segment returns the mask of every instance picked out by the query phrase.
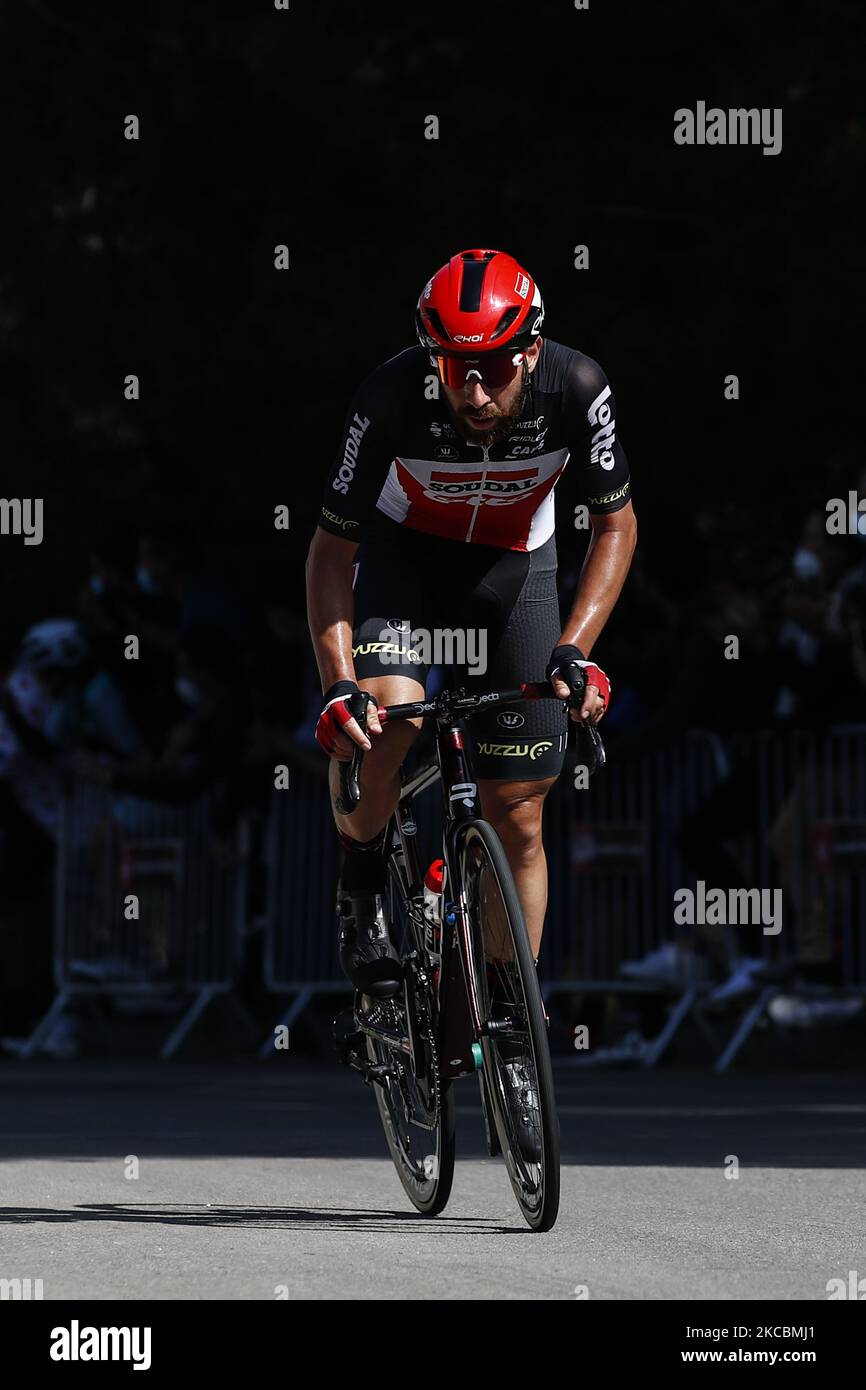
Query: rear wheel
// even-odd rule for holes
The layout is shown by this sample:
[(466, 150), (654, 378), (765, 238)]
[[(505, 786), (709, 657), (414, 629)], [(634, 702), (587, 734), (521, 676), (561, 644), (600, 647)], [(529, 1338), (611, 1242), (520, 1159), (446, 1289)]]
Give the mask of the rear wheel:
[(386, 1065), (392, 1073), (392, 1078), (372, 1083), (390, 1154), (402, 1186), (418, 1211), (429, 1216), (436, 1215), (444, 1209), (449, 1199), (453, 1181), (455, 1150), (455, 1120), (453, 1092), (449, 1082), (440, 1089), (438, 1117), (431, 1127), (420, 1126), (414, 1120), (417, 1098), (411, 1074), (411, 1059), (387, 1049), (377, 1040), (368, 1038), (368, 1054), (372, 1062)]
[[(433, 1018), (434, 1000), (409, 969), (402, 997), (372, 1002), (358, 1021), (376, 1026), (396, 1038), (407, 1039), (411, 1012), (415, 1042), (414, 1056), (397, 1045), (366, 1035), (368, 1059), (380, 1070), (372, 1084), (389, 1151), (404, 1189), (416, 1208), (427, 1216), (442, 1212), (451, 1194), (455, 1162), (455, 1111), (452, 1084), (440, 1077)], [(391, 939), (402, 958), (417, 948), (397, 856), (392, 856), (389, 867), (388, 909)]]
[(559, 1129), (546, 1025), (539, 984), (519, 899), (503, 846), (492, 827), (480, 819), (461, 829), (456, 843), (462, 881), (463, 907), (467, 922), (480, 1014), (484, 1027), (479, 1039), (486, 1090), (514, 1194), (526, 1220), (534, 1231), (551, 1230), (558, 1214), (560, 1194)]

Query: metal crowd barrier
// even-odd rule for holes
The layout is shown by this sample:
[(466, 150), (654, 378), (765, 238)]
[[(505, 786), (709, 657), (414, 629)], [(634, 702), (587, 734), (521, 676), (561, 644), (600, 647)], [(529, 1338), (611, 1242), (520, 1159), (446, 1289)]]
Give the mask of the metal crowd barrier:
[(243, 820), (228, 845), (213, 834), (211, 804), (207, 796), (189, 805), (160, 805), (77, 781), (62, 801), (55, 876), (54, 975), (57, 993), (49, 1011), (20, 1050), (23, 1057), (35, 1054), (74, 1000), (96, 996), (193, 996), (161, 1050), (162, 1057), (172, 1056), (216, 996), (226, 996), (239, 1008), (232, 991), (240, 965), (247, 896), (247, 826)]
[[(758, 935), (768, 964), (787, 958), (841, 961), (843, 989), (866, 989), (866, 725), (812, 733), (750, 735), (723, 742), (716, 734), (696, 731), (665, 747), (620, 757), (614, 744), (606, 769), (577, 792), (568, 766), (548, 799), (544, 820), (549, 872), (549, 908), (540, 964), (545, 996), (598, 992), (648, 993), (647, 985), (630, 983), (617, 973), (624, 960), (638, 960), (661, 943), (702, 931), (674, 923), (675, 891), (696, 886), (696, 875), (679, 848), (679, 834), (690, 815), (744, 758), (754, 762), (758, 828), (750, 835), (730, 835), (743, 870), (742, 886), (782, 890), (783, 930), (778, 936)], [(338, 856), (325, 779), (293, 766), (290, 790), (275, 792), (269, 822), (269, 897), (267, 909), (266, 982), (272, 990), (295, 996), (283, 1023), (291, 1023), (317, 993), (349, 993), (337, 961), (334, 895)], [(709, 986), (697, 975), (672, 994), (669, 1018), (644, 1064), (654, 1066), (686, 1017), (692, 1014), (718, 1055), (718, 1070), (728, 1066), (777, 991), (770, 990), (756, 1015), (753, 1004), (726, 1047), (718, 1043), (700, 1011)], [(439, 789), (425, 793), (429, 815), (418, 815), (425, 856), (435, 857)], [(728, 926), (725, 947), (731, 958), (739, 952), (733, 930)]]
[(541, 958), (541, 973), (558, 988), (566, 989), (574, 983), (612, 981), (622, 960), (641, 958), (671, 935), (674, 887), (689, 883), (689, 872), (676, 843), (684, 819), (727, 771), (727, 759), (718, 736), (698, 731), (669, 747), (620, 760), (614, 747), (604, 771), (591, 778), (587, 789), (574, 791), (572, 771), (568, 766), (548, 799), (544, 824), (550, 886), (549, 907)]
[(841, 997), (866, 996), (866, 725), (844, 725), (817, 731), (766, 734), (732, 740), (732, 756), (753, 759), (757, 786), (759, 834), (753, 838), (752, 882), (782, 891), (783, 931), (776, 937), (765, 937), (764, 954), (769, 963), (787, 958), (836, 976), (834, 984), (808, 984), (783, 979), (762, 989), (757, 998), (749, 1001), (732, 1034), (716, 1059), (715, 1070), (726, 1071), (761, 1021), (771, 1024), (786, 1038), (785, 1026), (776, 1022), (771, 1006), (780, 994), (824, 1005)]
[[(866, 986), (866, 725), (844, 725), (818, 733), (760, 734), (747, 744), (756, 760), (759, 780), (759, 820), (764, 832), (759, 838), (754, 881), (781, 888), (791, 934), (781, 933), (780, 942), (794, 947), (799, 959), (820, 963), (838, 957), (844, 986)], [(734, 745), (735, 755), (743, 750), (744, 739)]]

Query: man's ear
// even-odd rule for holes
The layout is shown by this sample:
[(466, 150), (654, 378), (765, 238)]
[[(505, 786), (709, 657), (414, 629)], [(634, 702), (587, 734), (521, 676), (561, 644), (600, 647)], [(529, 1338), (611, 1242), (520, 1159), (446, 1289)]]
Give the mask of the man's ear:
[(530, 358), (528, 354), (526, 359), (527, 363), (527, 368), (530, 373), (534, 371), (540, 356), (540, 352), (543, 340), (540, 336), (533, 345), (532, 351), (534, 355)]

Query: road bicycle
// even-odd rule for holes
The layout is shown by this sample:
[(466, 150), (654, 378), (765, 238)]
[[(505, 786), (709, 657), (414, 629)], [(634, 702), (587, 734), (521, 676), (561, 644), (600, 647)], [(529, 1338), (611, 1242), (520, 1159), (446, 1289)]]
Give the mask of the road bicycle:
[[(560, 1200), (559, 1133), (545, 1011), (519, 898), (501, 841), (481, 814), (465, 730), (472, 713), (529, 699), (558, 698), (548, 682), (480, 694), (445, 689), (433, 699), (378, 708), (381, 724), (426, 717), (436, 721), (436, 759), (402, 781), (400, 802), (386, 830), (386, 911), (390, 935), (404, 967), (402, 995), (376, 1000), (356, 992), (352, 1009), (335, 1024), (339, 1056), (372, 1086), (390, 1153), (403, 1187), (417, 1210), (430, 1217), (443, 1211), (451, 1193), (455, 1158), (454, 1080), (477, 1074), (489, 1154), (503, 1157), (519, 1208), (532, 1230), (547, 1231), (555, 1224)], [(418, 826), (413, 799), (441, 777), (444, 806), (443, 848), (444, 882), (438, 923), (425, 910), (423, 870), (417, 849)], [(360, 802), (363, 750), (356, 746), (350, 761), (341, 763), (337, 810), (350, 815)], [(604, 764), (604, 748), (596, 728), (583, 727), (589, 772)], [(347, 701), (351, 712), (365, 731), (368, 697), (357, 693)], [(574, 692), (570, 705), (581, 701), (581, 667), (566, 675)]]

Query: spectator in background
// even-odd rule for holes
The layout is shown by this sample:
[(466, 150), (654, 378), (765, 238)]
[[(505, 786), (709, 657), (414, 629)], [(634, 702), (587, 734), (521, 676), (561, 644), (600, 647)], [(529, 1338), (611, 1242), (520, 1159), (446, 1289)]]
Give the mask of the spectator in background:
[(51, 894), (54, 845), (60, 833), (60, 813), (65, 773), (74, 749), (82, 745), (130, 756), (141, 751), (141, 739), (126, 710), (122, 695), (109, 674), (96, 666), (78, 622), (64, 617), (39, 623), (27, 632), (0, 695), (0, 890), (3, 973), (0, 982), (0, 1021), (5, 1032), (24, 1031), (34, 1016), (43, 1010), (51, 994)]
[[(701, 728), (718, 733), (752, 732), (773, 727), (776, 655), (772, 644), (774, 601), (772, 593), (751, 593), (734, 577), (716, 580), (696, 596), (695, 609), (683, 622), (670, 671), (666, 700), (647, 736), (635, 741), (635, 753), (647, 751), (653, 739), (662, 744), (685, 728)], [(743, 884), (744, 866), (738, 855), (738, 842), (757, 833), (760, 815), (759, 770), (750, 745), (727, 764), (724, 774), (683, 823), (677, 841), (690, 870), (712, 887), (726, 890)], [(625, 963), (623, 970), (632, 979), (680, 985), (694, 977), (696, 952), (709, 958), (697, 971), (709, 970), (723, 979), (712, 996), (720, 1005), (754, 990), (756, 974), (763, 967), (761, 930), (744, 926), (735, 928), (735, 941), (704, 931), (691, 935), (690, 947), (665, 940), (642, 961)], [(727, 659), (724, 652), (731, 636), (739, 639), (738, 656)], [(728, 568), (740, 575), (746, 564), (734, 550)], [(769, 576), (775, 562), (770, 555), (763, 561)]]
[[(827, 625), (830, 636), (837, 641), (847, 654), (849, 666), (855, 676), (855, 684), (852, 690), (852, 708), (846, 711), (846, 716), (851, 719), (862, 718), (864, 709), (862, 691), (866, 684), (863, 651), (863, 630), (866, 623), (866, 522), (866, 513), (854, 512), (849, 509), (848, 524), (852, 534), (846, 543), (842, 537), (831, 537), (834, 551), (845, 556), (847, 567), (838, 578), (830, 598)], [(858, 501), (866, 496), (866, 467), (860, 473), (856, 497)]]
[(93, 654), (103, 667), (116, 673), (125, 680), (127, 665), (123, 660), (123, 640), (127, 632), (126, 618), (136, 602), (137, 592), (133, 577), (128, 571), (128, 540), (109, 537), (94, 541), (88, 555), (88, 576), (79, 590), (76, 605), (76, 614)]
[(776, 639), (779, 667), (775, 712), (781, 721), (796, 719), (798, 726), (823, 724), (827, 722), (826, 701), (814, 698), (815, 673), (820, 668), (822, 684), (843, 700), (846, 695), (846, 678), (851, 679), (845, 643), (840, 643), (833, 631), (833, 608), (829, 580), (840, 561), (833, 556), (822, 513), (812, 512), (807, 518), (790, 562), (790, 570), (781, 592), (779, 625)]
[[(245, 801), (244, 756), (250, 727), (252, 704), (249, 673), (241, 656), (219, 627), (199, 622), (181, 637), (177, 655), (176, 693), (188, 712), (169, 730), (157, 759), (148, 766), (81, 757), (75, 762), (78, 773), (113, 790), (153, 802), (186, 804), (209, 792), (216, 796), (216, 823), (228, 832)], [(128, 809), (118, 813), (129, 829), (132, 812)]]
[(84, 745), (133, 758), (143, 751), (141, 736), (129, 717), (121, 692), (109, 673), (95, 666), (79, 623), (66, 617), (38, 623), (25, 635), (12, 670), (0, 695), (0, 775), (8, 781), (21, 808), (52, 838), (56, 837), (62, 755)]
[(0, 694), (0, 778), (5, 780), (19, 809), (52, 841), (57, 837), (62, 788), (54, 732), (57, 700), (62, 697), (83, 668), (88, 650), (78, 627), (72, 620), (50, 620), (31, 629), (26, 636)]
[(153, 751), (161, 746), (166, 730), (177, 716), (178, 707), (173, 688), (175, 662), (174, 653), (161, 642), (143, 641), (136, 660), (127, 659), (127, 639), (134, 634), (141, 638), (144, 630), (172, 630), (176, 623), (176, 606), (172, 599), (145, 594), (136, 583), (131, 571), (130, 539), (111, 536), (93, 541), (88, 554), (89, 573), (78, 594), (76, 609), (79, 620), (96, 659), (119, 683), (130, 711), (148, 747)]

